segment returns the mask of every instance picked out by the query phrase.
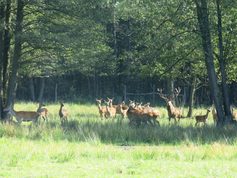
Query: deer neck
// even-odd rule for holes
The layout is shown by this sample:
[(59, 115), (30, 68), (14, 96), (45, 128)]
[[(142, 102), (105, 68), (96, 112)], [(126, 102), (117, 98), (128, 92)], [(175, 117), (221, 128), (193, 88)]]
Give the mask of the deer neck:
[(97, 104), (98, 109), (101, 109), (101, 105), (102, 104), (98, 103)]
[(174, 106), (171, 101), (168, 101), (167, 106), (170, 110), (174, 110), (175, 107)]
[(14, 109), (10, 109), (10, 111), (9, 111), (11, 115), (16, 116), (16, 111)]
[(209, 111), (207, 111), (206, 115), (206, 119), (208, 117)]

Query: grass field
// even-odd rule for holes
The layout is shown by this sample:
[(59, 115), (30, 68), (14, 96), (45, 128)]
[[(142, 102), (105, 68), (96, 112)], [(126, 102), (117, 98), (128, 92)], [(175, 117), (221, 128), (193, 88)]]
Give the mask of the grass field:
[[(49, 119), (47, 123), (42, 122), (36, 126), (31, 123), (22, 123), (22, 125), (4, 124), (0, 124), (0, 177), (237, 177), (237, 169), (236, 165), (237, 157), (237, 132), (235, 127), (228, 127), (219, 129), (214, 127), (211, 115), (206, 126), (193, 127), (195, 123), (194, 119), (187, 119), (181, 120), (179, 124), (168, 123), (166, 108), (158, 108), (162, 113), (160, 120), (161, 127), (146, 127), (134, 128), (128, 127), (128, 120), (100, 120), (96, 105), (64, 104), (70, 111), (69, 123), (61, 127), (58, 115), (59, 105), (51, 104), (46, 106), (50, 112)], [(31, 103), (17, 103), (14, 110), (35, 110), (38, 105)], [(204, 114), (206, 111), (202, 108), (194, 110), (194, 114)]]

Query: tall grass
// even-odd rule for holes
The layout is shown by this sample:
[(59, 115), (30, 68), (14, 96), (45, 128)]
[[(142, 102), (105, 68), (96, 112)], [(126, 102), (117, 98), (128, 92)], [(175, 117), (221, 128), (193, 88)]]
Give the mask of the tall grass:
[[(84, 105), (72, 103), (66, 103), (65, 106), (70, 112), (69, 123), (61, 125), (58, 115), (59, 105), (49, 103), (47, 107), (50, 112), (48, 122), (41, 122), (36, 125), (31, 123), (13, 124), (0, 123), (0, 177), (111, 177), (236, 177), (237, 170), (236, 165), (237, 158), (236, 127), (222, 128), (215, 128), (210, 114), (207, 126), (194, 127), (195, 122), (194, 119), (187, 119), (181, 120), (179, 124), (168, 123), (166, 108), (158, 108), (162, 113), (160, 120), (161, 126), (157, 127), (145, 126), (137, 128), (129, 127), (127, 118), (121, 122), (116, 119), (101, 120), (96, 105)], [(36, 110), (38, 104), (30, 103), (17, 103), (14, 110)], [(205, 108), (195, 109), (195, 113), (202, 114), (206, 113)]]
[[(70, 112), (69, 122), (67, 124), (61, 125), (58, 115), (59, 105), (52, 104), (48, 104), (47, 107), (50, 112), (48, 122), (43, 122), (43, 119), (39, 124), (35, 125), (31, 123), (24, 123), (20, 126), (16, 124), (0, 124), (0, 137), (13, 137), (34, 140), (66, 140), (72, 142), (84, 142), (101, 143), (123, 145), (146, 144), (152, 145), (169, 144), (175, 145), (180, 144), (210, 144), (212, 143), (237, 144), (237, 132), (235, 127), (221, 128), (216, 128), (213, 123), (211, 115), (209, 115), (208, 126), (202, 126), (194, 127), (195, 122), (194, 119), (188, 118), (181, 120), (180, 123), (176, 124), (172, 121), (168, 123), (166, 108), (158, 108), (161, 112), (163, 116), (159, 119), (162, 126), (151, 127), (153, 126), (145, 126), (137, 128), (129, 126), (127, 119), (123, 119), (121, 123), (121, 118), (111, 119), (101, 120), (99, 116), (97, 107), (94, 105), (84, 105), (69, 103), (65, 106)], [(38, 106), (33, 103), (17, 103), (14, 110), (35, 110)], [(194, 111), (195, 113), (204, 114), (207, 110), (200, 108)]]

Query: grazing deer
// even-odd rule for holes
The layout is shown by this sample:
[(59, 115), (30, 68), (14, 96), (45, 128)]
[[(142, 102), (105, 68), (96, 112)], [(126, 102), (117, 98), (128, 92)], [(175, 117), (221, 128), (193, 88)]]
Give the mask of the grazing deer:
[(101, 119), (105, 118), (103, 117), (108, 118), (108, 113), (106, 107), (107, 106), (101, 106), (102, 100), (103, 99), (96, 99), (97, 104), (99, 112)]
[(196, 121), (195, 125), (196, 127), (198, 123), (203, 122), (205, 126), (206, 122), (207, 118), (208, 120), (208, 115), (210, 111), (210, 109), (207, 109), (207, 113), (204, 115), (199, 115), (195, 116)]
[(44, 121), (48, 121), (48, 109), (44, 107), (42, 109), (42, 106), (46, 106), (44, 104), (40, 103), (39, 104), (39, 108), (38, 106), (37, 112), (39, 113), (40, 117), (44, 119)]
[(7, 112), (12, 116), (14, 116), (19, 124), (21, 124), (22, 121), (31, 121), (35, 123), (37, 122), (39, 115), (39, 113), (38, 112), (30, 111), (16, 111), (10, 106), (6, 108), (3, 110)]
[(68, 116), (69, 114), (66, 108), (65, 108), (63, 103), (60, 103), (59, 116), (61, 121), (61, 125), (62, 124), (68, 121)]
[(180, 88), (176, 88), (174, 92), (174, 96), (170, 96), (168, 97), (163, 94), (163, 90), (161, 89), (157, 89), (159, 96), (166, 101), (168, 114), (169, 120), (170, 123), (172, 117), (175, 121), (176, 124), (176, 121), (177, 123), (176, 118), (178, 118), (178, 122), (181, 118), (185, 118), (182, 116), (182, 112), (181, 109), (175, 107), (172, 103), (172, 102), (174, 99), (175, 96), (176, 98), (179, 94), (181, 90)]

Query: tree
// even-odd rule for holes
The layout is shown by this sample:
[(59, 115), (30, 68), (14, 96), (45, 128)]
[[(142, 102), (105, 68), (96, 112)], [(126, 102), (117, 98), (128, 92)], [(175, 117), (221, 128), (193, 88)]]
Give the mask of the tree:
[(214, 61), (212, 45), (211, 40), (211, 36), (209, 28), (208, 10), (207, 1), (205, 0), (195, 0), (198, 22), (200, 30), (200, 34), (202, 39), (202, 44), (205, 57), (205, 61), (207, 70), (208, 72), (209, 84), (210, 90), (212, 94), (214, 102), (217, 112), (218, 120), (217, 125), (220, 126), (224, 124), (224, 114), (221, 103), (221, 95), (220, 95), (217, 83), (217, 78), (214, 66)]

